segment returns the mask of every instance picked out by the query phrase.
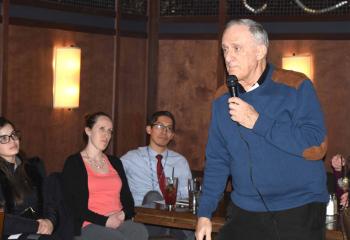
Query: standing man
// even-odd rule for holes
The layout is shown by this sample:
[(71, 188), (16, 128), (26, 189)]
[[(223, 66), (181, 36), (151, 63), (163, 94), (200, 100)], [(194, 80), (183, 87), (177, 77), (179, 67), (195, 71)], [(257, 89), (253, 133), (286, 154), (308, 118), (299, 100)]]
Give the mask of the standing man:
[(324, 239), (325, 225), (325, 207), (328, 200), (325, 169), (322, 160), (327, 148), (327, 138), (323, 115), (318, 98), (311, 82), (306, 76), (300, 73), (275, 68), (272, 64), (267, 64), (268, 37), (266, 32), (260, 24), (248, 19), (230, 21), (227, 25), (222, 38), (222, 47), (228, 74), (238, 76), (238, 97), (231, 97), (225, 94), (213, 102), (212, 116), (206, 152), (206, 162), (203, 191), (200, 202), (196, 232), (197, 240), (211, 239), (211, 216), (217, 205), (220, 196), (224, 189), (227, 177), (232, 174), (233, 190), (231, 197), (233, 205), (231, 218), (221, 230), (219, 234), (219, 240), (257, 240), (319, 240)]
[(153, 114), (149, 120), (146, 127), (146, 131), (150, 138), (150, 142), (148, 146), (140, 147), (130, 151), (123, 156), (121, 158), (127, 177), (130, 188), (135, 202), (135, 206), (139, 206), (141, 205), (146, 194), (151, 191), (158, 191), (161, 195), (161, 191), (159, 183), (159, 177), (171, 177), (174, 170), (174, 176), (179, 178), (178, 189), (178, 199), (184, 198), (188, 198), (187, 179), (192, 177), (190, 169), (187, 161), (183, 156), (176, 152), (168, 149), (168, 145), (175, 135), (175, 119), (172, 113), (165, 111), (158, 111)]

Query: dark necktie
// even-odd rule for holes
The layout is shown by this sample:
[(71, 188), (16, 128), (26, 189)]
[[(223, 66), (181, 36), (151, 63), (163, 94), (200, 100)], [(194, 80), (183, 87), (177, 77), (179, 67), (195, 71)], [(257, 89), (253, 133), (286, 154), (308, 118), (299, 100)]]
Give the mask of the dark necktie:
[(156, 154), (157, 162), (157, 175), (160, 189), (164, 197), (165, 187), (165, 178), (163, 168), (161, 161), (163, 157), (162, 155), (158, 154), (157, 156)]

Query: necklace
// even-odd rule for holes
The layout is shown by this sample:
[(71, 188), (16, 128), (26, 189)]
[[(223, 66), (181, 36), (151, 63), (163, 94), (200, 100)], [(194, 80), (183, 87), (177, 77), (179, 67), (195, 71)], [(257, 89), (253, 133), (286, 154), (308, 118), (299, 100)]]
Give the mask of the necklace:
[(104, 158), (103, 156), (99, 162), (98, 160), (94, 158), (94, 159), (89, 156), (86, 150), (85, 151), (85, 155), (86, 153), (88, 163), (92, 166), (98, 169), (101, 169), (105, 167), (106, 163), (105, 159)]

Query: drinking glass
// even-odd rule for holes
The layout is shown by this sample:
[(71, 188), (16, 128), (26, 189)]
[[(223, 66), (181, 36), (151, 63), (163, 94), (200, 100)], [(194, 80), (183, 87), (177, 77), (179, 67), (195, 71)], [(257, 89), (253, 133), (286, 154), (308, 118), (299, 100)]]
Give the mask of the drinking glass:
[(201, 182), (199, 178), (196, 178), (192, 179), (188, 179), (188, 188), (189, 204), (189, 208), (192, 213), (195, 214), (197, 213), (198, 203), (201, 190)]
[(164, 197), (165, 203), (169, 211), (173, 210), (175, 208), (176, 204), (177, 193), (178, 183), (178, 178), (176, 177), (166, 177), (166, 182), (165, 187), (166, 185)]

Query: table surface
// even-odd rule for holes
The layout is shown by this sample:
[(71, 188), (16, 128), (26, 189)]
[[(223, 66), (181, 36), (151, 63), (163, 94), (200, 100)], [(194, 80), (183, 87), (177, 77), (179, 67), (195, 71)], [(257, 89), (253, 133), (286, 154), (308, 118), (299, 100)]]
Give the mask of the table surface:
[[(144, 206), (139, 207), (135, 207), (136, 215), (134, 219), (137, 222), (148, 224), (185, 229), (189, 229), (194, 230), (196, 226), (197, 216), (191, 213), (187, 207), (177, 207), (174, 211), (169, 211), (161, 204), (156, 203), (152, 203)], [(222, 203), (220, 208), (220, 204), (217, 210), (214, 214), (212, 220), (212, 224), (213, 232), (218, 232), (225, 222), (225, 209), (221, 206), (225, 206), (225, 203)], [(326, 234), (326, 240), (344, 240), (343, 235), (338, 226), (334, 229), (327, 229)]]

